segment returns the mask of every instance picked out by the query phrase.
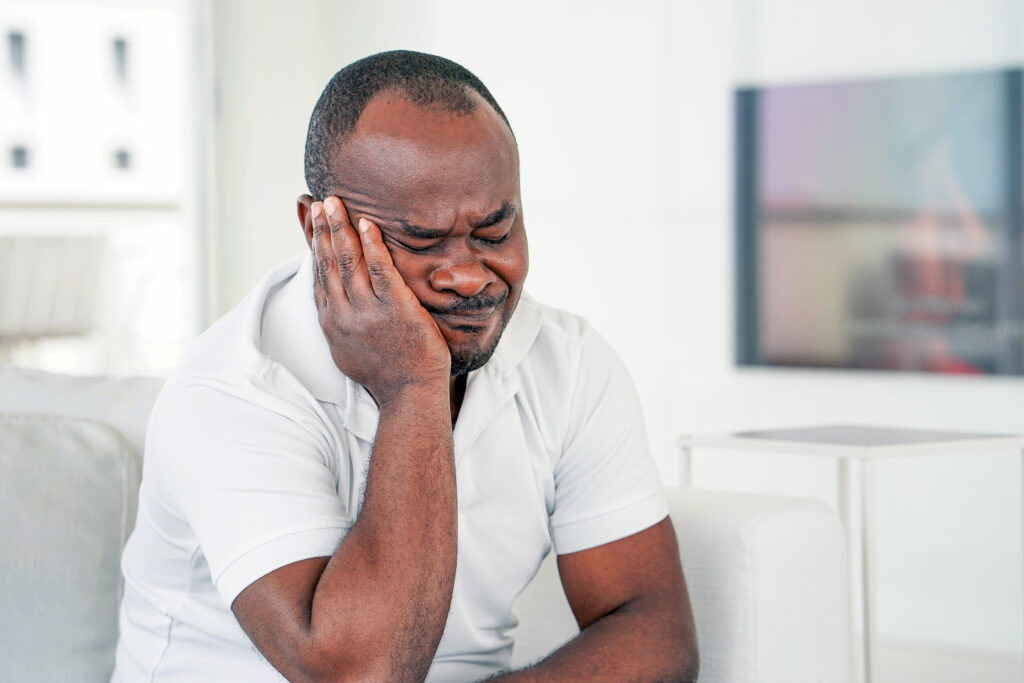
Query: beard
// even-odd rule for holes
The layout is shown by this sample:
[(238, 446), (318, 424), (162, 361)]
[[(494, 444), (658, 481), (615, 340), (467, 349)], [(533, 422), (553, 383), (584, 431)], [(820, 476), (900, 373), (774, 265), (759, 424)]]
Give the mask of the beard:
[[(467, 374), (482, 367), (492, 356), (515, 309), (515, 304), (510, 308), (503, 307), (509, 295), (508, 290), (498, 295), (481, 295), (460, 300), (456, 304), (442, 309), (429, 307), (427, 312), (446, 314), (462, 314), (488, 308), (500, 309), (501, 321), (493, 339), (482, 344), (472, 346), (465, 344), (455, 347), (448, 345), (451, 358), (451, 377)], [(518, 303), (518, 296), (514, 304)]]
[(482, 367), (491, 358), (500, 338), (500, 333), (494, 342), (487, 348), (468, 351), (457, 351), (449, 348), (451, 355), (451, 376), (454, 377), (467, 374)]

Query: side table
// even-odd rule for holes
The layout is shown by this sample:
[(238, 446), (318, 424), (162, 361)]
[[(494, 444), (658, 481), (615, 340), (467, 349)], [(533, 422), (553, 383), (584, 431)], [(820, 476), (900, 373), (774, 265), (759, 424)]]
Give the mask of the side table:
[[(851, 612), (863, 626), (862, 675), (865, 683), (877, 680), (874, 657), (877, 646), (877, 626), (874, 606), (876, 584), (874, 551), (874, 464), (877, 459), (954, 452), (994, 452), (1019, 451), (1024, 457), (1024, 435), (1006, 435), (919, 430), (857, 425), (827, 425), (799, 428), (750, 431), (716, 435), (684, 435), (678, 441), (682, 454), (682, 485), (692, 486), (692, 452), (695, 448), (708, 447), (741, 451), (771, 452), (833, 458), (838, 462), (838, 490), (839, 512), (846, 526), (851, 564), (859, 557), (859, 591), (851, 591)], [(1024, 506), (1024, 459), (1022, 459), (1022, 506)]]

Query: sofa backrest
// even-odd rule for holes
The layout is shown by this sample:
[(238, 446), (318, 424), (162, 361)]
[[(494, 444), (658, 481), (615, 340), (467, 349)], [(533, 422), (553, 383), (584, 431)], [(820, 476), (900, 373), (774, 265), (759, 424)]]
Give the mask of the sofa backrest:
[(142, 454), (148, 418), (156, 398), (164, 382), (161, 378), (141, 377), (73, 376), (24, 369), (0, 362), (0, 413), (55, 415), (93, 419), (110, 425), (123, 435), (138, 453)]

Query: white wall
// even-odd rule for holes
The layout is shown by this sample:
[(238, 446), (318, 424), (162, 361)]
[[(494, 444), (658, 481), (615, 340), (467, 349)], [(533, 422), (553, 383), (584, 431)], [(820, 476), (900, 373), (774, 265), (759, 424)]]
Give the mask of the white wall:
[(268, 0), (215, 0), (212, 4), (212, 56), (214, 76), (214, 188), (211, 211), (215, 234), (208, 263), (211, 319), (234, 306), (269, 270), (306, 246), (296, 219), (295, 200), (305, 189), (303, 177), (303, 146), (311, 108), (330, 74), (324, 65), (329, 42), (323, 17), (327, 3), (323, 0), (291, 0), (285, 3)]
[[(1021, 58), (1023, 12), (1013, 0), (873, 0), (807, 3), (796, 0), (746, 0), (482, 3), (459, 0), (412, 3), (387, 0), (371, 3), (316, 1), (284, 3), (217, 0), (215, 12), (220, 103), (218, 168), (219, 274), (223, 279), (221, 310), (242, 295), (266, 269), (303, 247), (292, 217), (294, 198), (302, 190), (301, 151), (308, 114), (323, 84), (337, 68), (368, 53), (399, 47), (437, 52), (461, 62), (486, 82), (508, 114), (522, 147), (524, 200), (533, 261), (528, 286), (538, 298), (586, 314), (620, 351), (640, 388), (659, 465), (667, 481), (677, 476), (672, 438), (679, 433), (838, 422), (1024, 432), (1024, 382), (1016, 379), (965, 379), (883, 374), (737, 369), (732, 365), (731, 89), (738, 83), (872, 76), (996, 65)], [(1012, 454), (983, 462), (969, 458), (883, 471), (879, 476), (883, 528), (880, 551), (882, 634), (985, 649), (1020, 650), (1020, 468)], [(831, 494), (828, 471), (792, 458), (771, 461), (710, 453), (698, 461), (698, 484)]]

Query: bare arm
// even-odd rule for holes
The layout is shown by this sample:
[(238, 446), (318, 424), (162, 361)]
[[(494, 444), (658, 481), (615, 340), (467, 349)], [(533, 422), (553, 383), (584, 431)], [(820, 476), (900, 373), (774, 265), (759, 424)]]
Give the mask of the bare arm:
[(448, 389), (450, 357), (438, 329), (395, 270), (376, 226), (366, 222), (355, 232), (340, 201), (330, 198), (310, 206), (316, 297), (321, 322), (336, 364), (350, 377), (367, 387), (379, 405), (380, 415), (361, 513), (333, 556), (299, 561), (270, 573), (245, 589), (231, 606), (240, 624), (271, 664), (290, 680), (423, 680), (430, 665), (445, 626), (454, 582), (457, 540), (456, 493)]
[(558, 567), (568, 600), (581, 630), (580, 634), (540, 662), (526, 669), (501, 675), (493, 679), (513, 683), (540, 681), (618, 682), (623, 681), (696, 681), (699, 662), (695, 626), (680, 563), (675, 533), (670, 520), (666, 518), (655, 526), (623, 539), (591, 549), (558, 557)]

